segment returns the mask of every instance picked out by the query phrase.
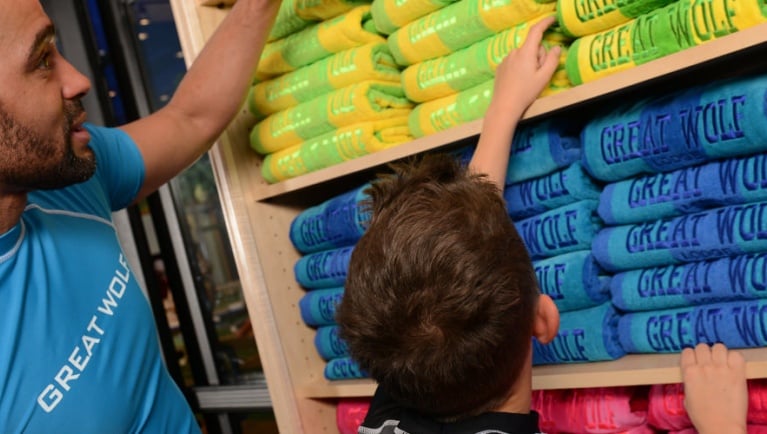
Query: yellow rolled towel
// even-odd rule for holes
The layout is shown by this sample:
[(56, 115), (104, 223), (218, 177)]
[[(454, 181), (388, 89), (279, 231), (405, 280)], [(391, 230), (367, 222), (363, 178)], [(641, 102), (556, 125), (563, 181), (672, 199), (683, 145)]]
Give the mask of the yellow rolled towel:
[(407, 125), (408, 120), (407, 116), (392, 118), (355, 124), (335, 130), (317, 137), (309, 139), (302, 143), (267, 155), (262, 163), (262, 176), (267, 182), (272, 183), (291, 178), (398, 145), (413, 140)]
[(554, 11), (556, 3), (538, 3), (533, 0), (461, 0), (427, 15), (402, 27), (390, 35), (387, 41), (396, 61), (403, 66), (442, 56), (458, 50), (539, 15)]
[(249, 110), (258, 118), (283, 110), (332, 91), (356, 83), (368, 80), (400, 82), (400, 71), (389, 51), (387, 44), (381, 42), (354, 48), (340, 52), (305, 67), (270, 80), (258, 83), (251, 88), (248, 98)]
[(492, 97), (494, 80), (489, 80), (481, 84), (461, 92), (417, 105), (411, 112), (408, 123), (410, 130), (414, 137), (422, 137), (483, 117)]
[(257, 76), (262, 77), (275, 76), (292, 71), (344, 50), (371, 43), (385, 42), (384, 37), (376, 32), (371, 32), (366, 24), (371, 18), (369, 4), (355, 8), (337, 17), (310, 26), (296, 33), (265, 45), (257, 70)]
[(252, 148), (262, 154), (272, 153), (344, 126), (363, 122), (405, 116), (411, 111), (412, 103), (407, 100), (399, 83), (369, 80), (342, 88), (274, 114), (259, 122), (251, 129), (250, 142)]

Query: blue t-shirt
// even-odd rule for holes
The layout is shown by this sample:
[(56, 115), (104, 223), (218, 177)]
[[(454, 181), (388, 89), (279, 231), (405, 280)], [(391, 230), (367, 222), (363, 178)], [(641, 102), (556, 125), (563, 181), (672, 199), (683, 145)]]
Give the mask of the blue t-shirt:
[(96, 433), (100, 434), (141, 433), (200, 433), (199, 428), (184, 397), (170, 376), (162, 360), (151, 308), (124, 256), (110, 214), (130, 204), (142, 185), (144, 174), (143, 160), (134, 142), (122, 131), (87, 125), (92, 138), (90, 145), (97, 158), (97, 171), (89, 181), (61, 189), (29, 193), (28, 203), (19, 223), (0, 237), (0, 433)]

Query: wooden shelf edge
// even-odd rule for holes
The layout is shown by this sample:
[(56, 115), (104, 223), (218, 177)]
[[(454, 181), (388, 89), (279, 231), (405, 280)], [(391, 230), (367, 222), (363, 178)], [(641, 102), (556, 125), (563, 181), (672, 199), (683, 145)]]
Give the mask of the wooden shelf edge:
[[(547, 365), (533, 368), (533, 389), (538, 390), (646, 385), (659, 384), (680, 383), (679, 354), (631, 354), (614, 361), (574, 364)], [(298, 387), (297, 394), (302, 397), (316, 399), (360, 397), (372, 396), (376, 386), (372, 380), (360, 380), (328, 381), (324, 380)], [(767, 348), (755, 348), (739, 350), (747, 361), (747, 378), (767, 378)]]
[[(525, 113), (522, 119), (531, 119), (598, 98), (620, 90), (635, 88), (656, 79), (694, 67), (730, 54), (734, 54), (761, 45), (767, 45), (767, 23), (764, 23), (732, 34), (605, 77), (591, 82), (579, 85), (565, 91), (536, 100)], [(290, 179), (273, 184), (254, 187), (256, 200), (265, 200), (320, 183), (375, 167), (426, 151), (432, 150), (479, 135), (482, 127), (482, 118), (384, 150)]]

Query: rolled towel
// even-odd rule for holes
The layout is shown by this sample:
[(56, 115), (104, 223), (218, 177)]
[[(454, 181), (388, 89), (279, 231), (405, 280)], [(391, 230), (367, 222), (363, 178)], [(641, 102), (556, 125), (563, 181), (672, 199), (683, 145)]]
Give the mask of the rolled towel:
[(446, 55), (414, 64), (405, 69), (402, 73), (402, 84), (407, 97), (414, 102), (425, 102), (453, 94), (471, 88), (494, 78), (496, 69), (498, 65), (512, 49), (518, 48), (525, 40), (530, 27), (545, 17), (550, 17), (554, 13), (549, 13), (529, 19), (499, 33), (479, 41), (469, 46)]
[(338, 303), (342, 300), (344, 290), (342, 286), (338, 288), (318, 289), (307, 292), (299, 301), (299, 308), (301, 317), (305, 324), (313, 327), (326, 326), (335, 324), (335, 314)]
[(356, 362), (351, 357), (342, 357), (338, 358), (332, 359), (327, 362), (324, 371), (325, 378), (332, 381), (335, 380), (352, 379), (367, 378), (368, 374), (362, 370)]
[(417, 105), (409, 115), (408, 126), (414, 137), (422, 137), (483, 117), (492, 97), (494, 82), (490, 80), (479, 85), (464, 91), (428, 102)]
[(647, 13), (672, 3), (675, 0), (625, 0), (613, 3), (587, 2), (580, 2), (576, 0), (557, 0), (557, 18), (562, 31), (571, 36), (583, 36), (598, 33), (610, 29)]
[(302, 287), (310, 289), (332, 288), (342, 286), (345, 282), (353, 246), (341, 247), (343, 248), (332, 249), (315, 253), (311, 253), (300, 258), (294, 266), (294, 272), (296, 280)]
[(336, 325), (326, 325), (317, 328), (314, 340), (314, 344), (320, 356), (326, 361), (336, 358), (344, 357), (349, 355), (348, 347), (345, 341), (338, 334), (339, 327)]
[(683, 264), (633, 270), (615, 274), (610, 283), (613, 304), (623, 311), (639, 311), (656, 310), (726, 301), (749, 300), (760, 298), (767, 298), (767, 253), (755, 254), (721, 258), (717, 260), (693, 262)]
[(414, 140), (407, 125), (409, 118), (405, 116), (355, 124), (335, 130), (307, 140), (303, 142), (272, 153), (265, 156), (261, 166), (261, 172), (265, 181), (273, 183), (298, 176), (350, 160), (365, 155), (405, 143)]
[(592, 251), (599, 264), (609, 271), (617, 271), (640, 268), (645, 268), (724, 257), (748, 253), (767, 252), (767, 202), (757, 202), (751, 204), (730, 206), (682, 216), (634, 225), (612, 226), (606, 227), (595, 236), (592, 245)]
[[(648, 403), (648, 422), (659, 429), (674, 431), (685, 429), (693, 426), (684, 406), (684, 387), (682, 383), (674, 383), (674, 384), (654, 385), (650, 387)], [(764, 379), (752, 379), (747, 382), (748, 394), (748, 403), (747, 420), (748, 424), (759, 425), (767, 425), (767, 399), (767, 384)]]
[(357, 242), (367, 228), (371, 215), (369, 210), (365, 209), (363, 203), (370, 198), (364, 191), (369, 187), (369, 182), (332, 198), (312, 207), (306, 209), (297, 215), (291, 223), (289, 234), (290, 239), (295, 248), (304, 254), (353, 245)]
[[(603, 31), (583, 36), (574, 41), (567, 59), (567, 70), (574, 85), (588, 82), (709, 41), (767, 21), (767, 12), (761, 0), (714, 0), (710, 2), (701, 3), (696, 0), (679, 0), (665, 6), (645, 13), (632, 20)], [(708, 18), (701, 21), (700, 14), (705, 14)]]
[(621, 345), (629, 353), (676, 353), (687, 347), (693, 347), (699, 343), (713, 344), (719, 342), (730, 348), (747, 348), (767, 346), (767, 328), (764, 320), (767, 309), (767, 299), (718, 303), (654, 311), (624, 313), (618, 321), (618, 333)]
[(525, 125), (517, 129), (512, 140), (512, 153), (508, 164), (505, 184), (509, 185), (549, 174), (557, 170), (568, 166), (581, 159), (581, 143), (577, 132), (579, 127), (562, 119), (548, 119), (532, 124)]
[(347, 12), (355, 7), (362, 5), (369, 4), (371, 0), (321, 0), (317, 1), (295, 0), (283, 0), (278, 11), (278, 13), (269, 35), (268, 41), (272, 41), (283, 38), (300, 30), (315, 22), (327, 20)]
[(648, 175), (614, 183), (607, 185), (600, 196), (599, 215), (608, 224), (620, 224), (635, 223), (697, 212), (714, 207), (767, 200), (767, 154), (758, 154), (743, 158), (730, 159), (653, 175)]
[(539, 413), (539, 426), (542, 431), (549, 433), (596, 433), (601, 434), (625, 432), (645, 426), (647, 422), (647, 412), (646, 401), (647, 387), (605, 387), (601, 388), (542, 390), (532, 391), (531, 409)]
[(343, 398), (338, 400), (336, 407), (336, 423), (340, 434), (358, 434), (358, 428), (363, 422), (369, 410), (371, 402), (371, 398)]
[(388, 119), (405, 117), (410, 114), (412, 104), (406, 99), (399, 83), (368, 80), (364, 82), (356, 83), (271, 115), (254, 126), (250, 134), (250, 143), (252, 148), (262, 154), (272, 153), (343, 127), (359, 123)]
[(601, 275), (601, 270), (591, 255), (590, 250), (581, 250), (533, 262), (533, 265), (541, 293), (548, 295), (554, 301), (560, 312), (578, 310), (598, 305), (608, 301), (610, 276)]
[(567, 168), (543, 176), (507, 186), (503, 193), (509, 215), (515, 220), (527, 218), (580, 200), (600, 198), (600, 189), (585, 172), (579, 162), (575, 162)]
[(248, 97), (248, 106), (251, 113), (259, 118), (288, 108), (330, 92), (360, 82), (370, 80), (400, 82), (400, 71), (394, 61), (386, 43), (372, 43), (340, 52), (309, 65), (267, 81), (260, 82), (251, 87)]
[(561, 363), (573, 363), (612, 360), (622, 357), (625, 353), (618, 340), (617, 326), (619, 315), (610, 303), (606, 302), (599, 306), (581, 310), (562, 313), (560, 317), (560, 326), (557, 336), (548, 344), (544, 345), (533, 338), (533, 365)]
[(555, 4), (543, 4), (530, 0), (499, 0), (491, 2), (483, 0), (462, 0), (435, 11), (400, 28), (391, 34), (387, 40), (397, 63), (404, 66), (439, 57), (458, 50), (532, 18), (554, 10)]
[(266, 44), (263, 50), (257, 70), (260, 76), (274, 76), (295, 70), (336, 53), (355, 47), (367, 44), (385, 42), (385, 38), (378, 33), (372, 32), (365, 26), (365, 22), (371, 20), (369, 5), (363, 5), (350, 10), (343, 14), (336, 17), (307, 27), (282, 39)]
[(372, 16), (377, 30), (383, 34), (389, 35), (401, 27), (421, 17), (453, 3), (459, 0), (373, 0), (371, 7)]
[(609, 181), (615, 181), (643, 173), (665, 172), (706, 162), (710, 160), (750, 155), (767, 150), (767, 108), (764, 103), (767, 92), (767, 76), (754, 76), (696, 87), (670, 95), (660, 95), (645, 99), (633, 105), (617, 108), (610, 114), (595, 118), (583, 127), (581, 141), (593, 145), (584, 147), (583, 161), (585, 167), (594, 178)]
[(602, 227), (602, 222), (596, 215), (597, 200), (584, 200), (560, 207), (521, 221), (514, 223), (531, 257), (537, 259), (559, 255), (580, 250), (589, 249), (595, 236)]

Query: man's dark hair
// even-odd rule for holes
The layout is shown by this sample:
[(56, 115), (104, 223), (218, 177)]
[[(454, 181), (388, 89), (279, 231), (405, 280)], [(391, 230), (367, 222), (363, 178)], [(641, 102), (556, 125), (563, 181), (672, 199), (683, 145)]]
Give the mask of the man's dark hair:
[(482, 175), (472, 174), (451, 156), (437, 153), (421, 160), (393, 166), (394, 174), (379, 178), (368, 190), (372, 203), (372, 217), (368, 228), (353, 251), (343, 296), (336, 318), (353, 357), (394, 399), (406, 406), (442, 419), (456, 419), (495, 409), (506, 400), (527, 358), (538, 291), (531, 260), (506, 210), (498, 189)]

